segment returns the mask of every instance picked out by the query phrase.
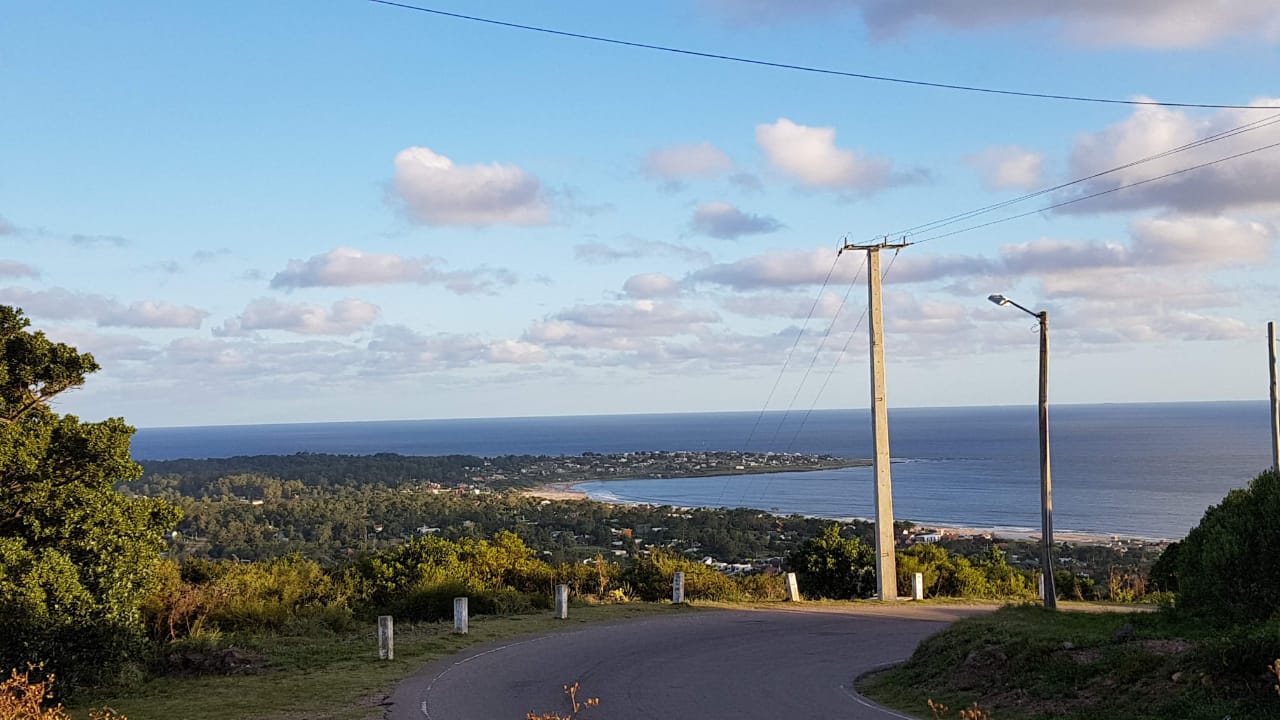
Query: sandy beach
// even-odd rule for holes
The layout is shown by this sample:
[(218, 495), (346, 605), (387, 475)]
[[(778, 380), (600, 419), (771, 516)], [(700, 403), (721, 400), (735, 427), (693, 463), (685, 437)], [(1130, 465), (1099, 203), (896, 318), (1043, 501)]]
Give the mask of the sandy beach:
[[(1014, 540), (1040, 540), (1040, 531), (991, 527), (961, 526), (914, 521), (921, 529), (936, 529), (946, 536), (963, 537), (988, 536)], [(588, 494), (576, 488), (580, 483), (576, 481), (551, 483), (520, 491), (520, 495), (558, 501), (587, 500), (591, 499)], [(1118, 540), (1134, 540), (1146, 542), (1164, 542), (1159, 538), (1148, 538), (1119, 534), (1089, 533), (1055, 530), (1054, 535), (1055, 542), (1061, 543), (1094, 544), (1109, 544)]]
[(536, 497), (551, 500), (585, 500), (590, 499), (586, 493), (576, 489), (576, 482), (564, 482), (560, 483), (551, 483), (520, 491), (520, 495), (528, 497)]

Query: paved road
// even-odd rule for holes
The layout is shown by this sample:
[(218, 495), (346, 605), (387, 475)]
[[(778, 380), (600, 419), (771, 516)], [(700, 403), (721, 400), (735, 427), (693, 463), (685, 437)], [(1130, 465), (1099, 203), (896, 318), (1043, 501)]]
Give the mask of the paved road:
[(392, 720), (523, 720), (528, 712), (568, 712), (561, 686), (578, 680), (585, 696), (600, 697), (601, 706), (583, 713), (584, 720), (782, 720), (879, 719), (904, 717), (863, 703), (850, 692), (851, 679), (868, 670), (907, 658), (920, 641), (957, 619), (987, 609), (902, 605), (834, 609), (711, 611), (608, 624), (484, 646), (432, 663), (396, 688), (389, 716)]

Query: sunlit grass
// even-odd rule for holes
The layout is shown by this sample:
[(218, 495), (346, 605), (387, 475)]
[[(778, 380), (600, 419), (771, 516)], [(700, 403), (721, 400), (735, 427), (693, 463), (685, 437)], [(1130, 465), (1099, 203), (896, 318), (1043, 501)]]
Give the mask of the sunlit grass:
[(259, 720), (381, 720), (385, 701), (396, 684), (429, 662), (476, 644), (520, 635), (542, 633), (598, 622), (697, 610), (667, 604), (627, 603), (573, 606), (568, 619), (558, 621), (549, 614), (471, 618), (467, 635), (454, 635), (452, 623), (396, 623), (395, 660), (379, 660), (376, 628), (374, 624), (362, 625), (357, 632), (338, 634), (228, 636), (223, 644), (266, 656), (266, 665), (256, 674), (195, 678), (167, 677), (150, 680), (130, 689), (82, 698), (72, 710), (75, 718), (87, 717), (87, 708), (107, 705), (135, 720), (207, 720), (230, 719)]

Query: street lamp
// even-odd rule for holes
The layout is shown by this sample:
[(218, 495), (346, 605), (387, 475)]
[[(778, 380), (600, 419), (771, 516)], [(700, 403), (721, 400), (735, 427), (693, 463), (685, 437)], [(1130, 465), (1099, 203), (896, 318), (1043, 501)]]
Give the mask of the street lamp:
[(1040, 450), (1042, 533), (1041, 563), (1044, 586), (1044, 602), (1046, 609), (1056, 609), (1056, 591), (1053, 572), (1053, 548), (1052, 497), (1050, 451), (1048, 425), (1048, 311), (1034, 312), (1000, 294), (993, 294), (987, 299), (999, 306), (1011, 305), (1038, 319), (1040, 335), (1039, 380), (1039, 428)]

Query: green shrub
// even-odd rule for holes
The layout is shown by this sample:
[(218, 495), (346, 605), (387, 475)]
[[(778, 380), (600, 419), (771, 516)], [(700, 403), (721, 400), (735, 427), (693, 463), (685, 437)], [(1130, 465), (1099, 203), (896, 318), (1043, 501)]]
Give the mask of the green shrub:
[(685, 599), (690, 600), (732, 601), (742, 599), (742, 592), (733, 580), (709, 566), (666, 550), (653, 550), (649, 554), (634, 558), (623, 571), (620, 577), (621, 581), (630, 587), (633, 594), (641, 599), (652, 602), (671, 599), (674, 575), (677, 571), (685, 573)]
[(787, 597), (785, 580), (782, 575), (770, 575), (762, 573), (754, 573), (736, 577), (734, 580), (738, 587), (742, 599), (746, 600), (769, 601), (785, 600)]
[(1200, 522), (1177, 547), (1172, 560), (1157, 566), (1167, 583), (1170, 574), (1180, 593), (1180, 606), (1187, 611), (1221, 622), (1244, 622), (1272, 618), (1280, 609), (1280, 477), (1272, 470), (1255, 477), (1245, 489), (1232, 490), (1219, 505), (1209, 508)]
[(1255, 676), (1260, 668), (1269, 666), (1274, 659), (1280, 656), (1280, 618), (1264, 622), (1237, 626), (1215, 635), (1198, 643), (1194, 652), (1197, 663), (1208, 671), (1248, 677)]
[(1035, 597), (1033, 574), (1008, 565), (1005, 553), (994, 546), (975, 562), (933, 544), (916, 544), (897, 554), (897, 581), (900, 595), (910, 596), (913, 590), (913, 574), (922, 573), (925, 597), (966, 597), (971, 598), (1018, 599)]
[(801, 591), (807, 597), (841, 599), (856, 599), (868, 597), (876, 591), (874, 550), (859, 539), (841, 537), (839, 525), (830, 525), (817, 537), (806, 539), (799, 548), (788, 556), (788, 564), (796, 572)]

